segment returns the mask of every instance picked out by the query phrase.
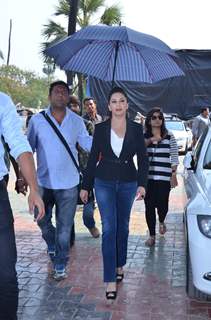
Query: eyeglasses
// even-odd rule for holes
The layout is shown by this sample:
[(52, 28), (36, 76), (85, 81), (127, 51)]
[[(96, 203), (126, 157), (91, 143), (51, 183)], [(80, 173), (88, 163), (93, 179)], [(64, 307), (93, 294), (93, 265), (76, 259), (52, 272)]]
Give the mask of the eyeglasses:
[(160, 119), (158, 120), (163, 120), (163, 116), (161, 115), (158, 116), (152, 115), (151, 120), (155, 120)]

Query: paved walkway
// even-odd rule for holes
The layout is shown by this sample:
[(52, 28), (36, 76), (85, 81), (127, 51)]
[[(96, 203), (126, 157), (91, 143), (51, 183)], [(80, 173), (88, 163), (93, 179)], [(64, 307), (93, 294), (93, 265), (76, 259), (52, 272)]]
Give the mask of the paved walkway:
[[(182, 215), (183, 208), (186, 201), (181, 176), (180, 179), (180, 186), (171, 192), (170, 209), (167, 219), (167, 225), (168, 231), (164, 237), (157, 237), (156, 246), (152, 249), (145, 247), (144, 242), (147, 237), (147, 229), (144, 217), (144, 207), (143, 202), (136, 202), (134, 206), (131, 219), (127, 266), (125, 270), (125, 279), (118, 287), (118, 298), (112, 305), (108, 306), (105, 299), (105, 290), (102, 278), (101, 239), (92, 239), (82, 222), (80, 209), (77, 213), (76, 222), (76, 242), (70, 253), (71, 258), (68, 268), (68, 278), (59, 283), (53, 280), (50, 275), (51, 266), (46, 253), (46, 246), (41, 238), (39, 230), (26, 211), (26, 200), (21, 196), (17, 196), (10, 187), (10, 195), (15, 214), (15, 222), (18, 252), (18, 259), (17, 268), (19, 280), (20, 293), (19, 310), (19, 320), (87, 320), (167, 320), (203, 320), (211, 318), (211, 303), (192, 300), (186, 296), (185, 287), (186, 278), (185, 269), (185, 251)], [(100, 228), (100, 221), (98, 212), (96, 213), (97, 224)]]

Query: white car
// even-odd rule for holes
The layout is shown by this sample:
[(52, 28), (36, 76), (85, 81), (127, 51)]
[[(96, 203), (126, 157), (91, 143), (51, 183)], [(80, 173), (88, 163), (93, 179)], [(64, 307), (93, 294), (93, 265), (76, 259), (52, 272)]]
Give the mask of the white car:
[(166, 128), (173, 133), (174, 136), (177, 142), (179, 152), (186, 153), (190, 148), (191, 150), (192, 142), (192, 133), (190, 129), (191, 128), (186, 127), (183, 121), (181, 120), (175, 120), (165, 119)]
[(187, 153), (184, 159), (184, 168), (185, 166), (184, 177), (185, 187), (188, 200), (184, 213), (187, 244), (187, 288), (189, 294), (199, 298), (205, 298), (203, 294), (211, 295), (211, 125), (204, 132), (197, 143), (193, 151)]

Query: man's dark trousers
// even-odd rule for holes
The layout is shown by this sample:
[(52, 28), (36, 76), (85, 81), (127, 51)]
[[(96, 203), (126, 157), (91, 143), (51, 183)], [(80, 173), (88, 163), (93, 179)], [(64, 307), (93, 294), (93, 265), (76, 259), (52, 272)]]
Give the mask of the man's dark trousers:
[(18, 294), (18, 287), (16, 271), (15, 267), (17, 258), (16, 246), (15, 239), (13, 221), (13, 216), (11, 208), (9, 201), (5, 183), (2, 179), (0, 182), (0, 320), (17, 320)]

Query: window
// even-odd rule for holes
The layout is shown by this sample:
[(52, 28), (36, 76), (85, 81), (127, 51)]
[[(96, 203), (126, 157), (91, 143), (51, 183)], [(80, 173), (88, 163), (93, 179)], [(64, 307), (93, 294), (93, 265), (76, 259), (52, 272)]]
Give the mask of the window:
[(198, 161), (201, 151), (205, 138), (207, 134), (208, 128), (206, 128), (203, 133), (200, 137), (199, 140), (198, 140), (194, 150), (193, 158), (194, 164), (194, 169), (196, 169), (198, 162)]
[(165, 124), (167, 129), (171, 131), (172, 130), (180, 131), (184, 131), (185, 129), (183, 122), (179, 121), (166, 121)]

